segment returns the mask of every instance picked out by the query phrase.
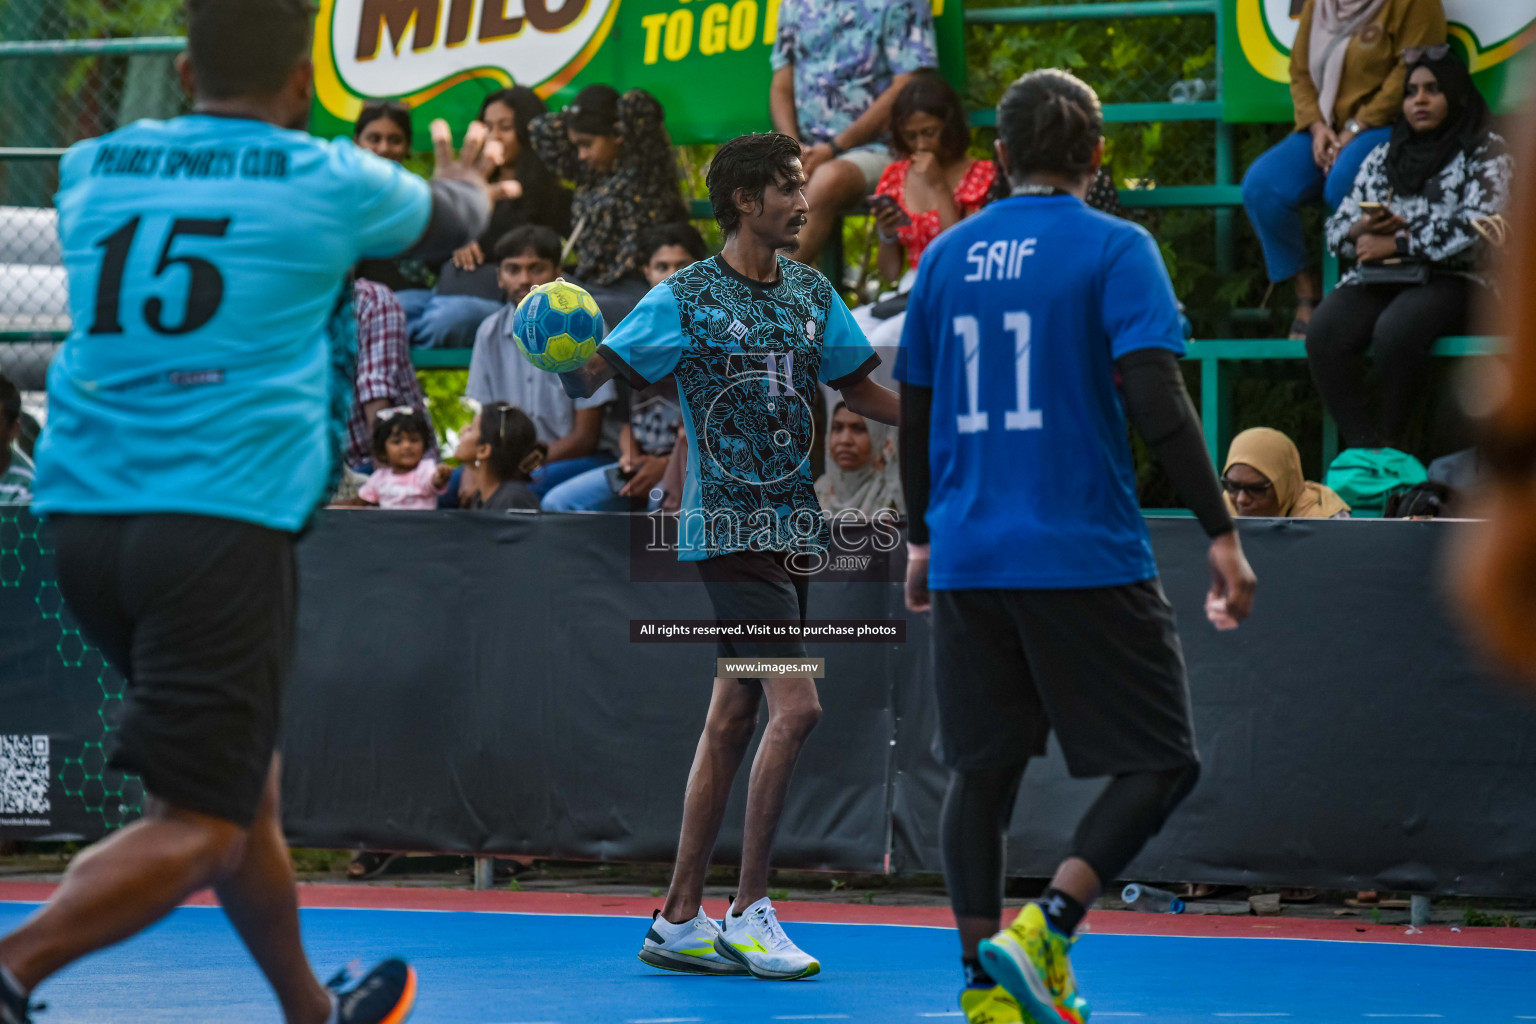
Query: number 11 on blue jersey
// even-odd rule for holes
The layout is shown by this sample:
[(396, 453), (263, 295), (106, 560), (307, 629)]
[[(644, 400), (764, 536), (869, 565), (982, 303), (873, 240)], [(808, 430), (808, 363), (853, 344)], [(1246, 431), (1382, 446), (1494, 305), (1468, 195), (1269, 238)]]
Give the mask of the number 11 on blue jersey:
[[(1037, 430), (1043, 427), (1043, 413), (1030, 405), (1030, 384), (1031, 318), (1026, 311), (1013, 311), (1002, 314), (1002, 328), (1013, 335), (1015, 392), (1015, 408), (1005, 411), (1004, 429), (1011, 431)], [(967, 411), (957, 415), (957, 431), (961, 434), (983, 433), (989, 429), (988, 412), (979, 408), (980, 390), (981, 323), (974, 315), (960, 315), (953, 318), (953, 329), (962, 342), (961, 349), (967, 395)]]

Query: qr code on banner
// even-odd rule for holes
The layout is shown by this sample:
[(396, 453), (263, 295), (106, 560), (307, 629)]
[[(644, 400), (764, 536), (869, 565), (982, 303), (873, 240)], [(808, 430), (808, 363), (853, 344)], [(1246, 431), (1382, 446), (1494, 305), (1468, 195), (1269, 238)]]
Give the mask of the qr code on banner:
[(50, 777), (50, 745), (48, 735), (0, 735), (0, 814), (46, 814), (50, 812), (50, 802), (48, 796)]

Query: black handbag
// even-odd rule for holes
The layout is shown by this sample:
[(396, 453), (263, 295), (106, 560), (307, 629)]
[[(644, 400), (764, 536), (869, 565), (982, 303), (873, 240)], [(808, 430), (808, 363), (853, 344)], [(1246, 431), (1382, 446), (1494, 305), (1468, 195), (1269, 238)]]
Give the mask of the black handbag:
[(1431, 276), (1431, 263), (1422, 257), (1412, 256), (1396, 256), (1380, 260), (1364, 261), (1356, 266), (1359, 283), (1366, 285), (1420, 286), (1428, 283)]

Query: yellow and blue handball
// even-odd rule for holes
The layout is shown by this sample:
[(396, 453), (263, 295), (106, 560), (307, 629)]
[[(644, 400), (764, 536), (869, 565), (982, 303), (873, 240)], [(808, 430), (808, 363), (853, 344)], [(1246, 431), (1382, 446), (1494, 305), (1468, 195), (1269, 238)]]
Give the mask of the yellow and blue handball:
[(519, 304), (514, 314), (513, 334), (518, 351), (535, 367), (557, 373), (573, 371), (590, 359), (606, 332), (605, 324), (595, 300), (584, 288), (562, 280), (534, 287)]

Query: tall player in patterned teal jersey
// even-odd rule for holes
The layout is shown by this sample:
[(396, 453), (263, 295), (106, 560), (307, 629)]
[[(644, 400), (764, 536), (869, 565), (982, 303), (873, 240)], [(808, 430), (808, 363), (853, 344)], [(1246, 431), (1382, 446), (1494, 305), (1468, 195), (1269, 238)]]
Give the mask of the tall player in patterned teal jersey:
[[(809, 566), (826, 547), (826, 529), (808, 468), (812, 429), (809, 401), (819, 401), (821, 382), (840, 391), (850, 410), (892, 424), (898, 414), (898, 397), (868, 377), (879, 361), (830, 283), (813, 269), (777, 254), (794, 248), (807, 214), (799, 142), (784, 134), (763, 134), (735, 139), (718, 149), (707, 174), (711, 203), (727, 240), (720, 255), (688, 266), (651, 290), (581, 371), (565, 375), (568, 392), (586, 395), (619, 371), (640, 388), (673, 374), (678, 382), (690, 448), (680, 517), (680, 559), (697, 562), (719, 619), (804, 619)], [(794, 945), (779, 925), (766, 889), (771, 848), (796, 759), (821, 710), (814, 679), (740, 680), (717, 678), (685, 794), (683, 825), (671, 888), (642, 945), (639, 958), (653, 966), (684, 972), (788, 980), (816, 974), (820, 963)], [(766, 695), (770, 719), (750, 775), (739, 890), (721, 929), (700, 908), (704, 879), (734, 778)], [(804, 657), (803, 645), (763, 645), (740, 641), (721, 645), (721, 657)]]
[[(896, 376), (903, 384), (904, 479), (910, 517), (908, 607), (931, 609), (941, 754), (952, 775), (940, 827), (947, 885), (958, 925), (967, 980), (960, 1006), (974, 1024), (1084, 1024), (1089, 1010), (1076, 991), (1069, 959), (1074, 932), (1104, 884), (1115, 880), (1195, 783), (1198, 772), (1182, 653), (1137, 501), (1126, 420), (1134, 424), (1210, 537), (1212, 620), (1231, 627), (1247, 615), (1254, 585), (1178, 370), (1184, 342), (1177, 304), (1156, 244), (1141, 227), (1088, 209), (1082, 200), (1103, 159), (1102, 111), (1092, 89), (1061, 71), (1040, 71), (1014, 82), (998, 106), (998, 158), (1014, 193), (941, 236), (925, 254), (910, 299)], [(1079, 824), (1071, 850), (1043, 896), (1000, 933), (1003, 837), (1027, 760), (1042, 753), (1054, 729), (1072, 775), (1113, 777)]]
[[(294, 621), (293, 538), (325, 496), (343, 429), (347, 382), (336, 372), (352, 355), (339, 300), (348, 270), (360, 257), (413, 253), (433, 258), (478, 235), (490, 211), (484, 172), (500, 162), (481, 125), (471, 129), (461, 164), (453, 162), (445, 124), (434, 125), (439, 175), (431, 185), (343, 141), (331, 145), (301, 132), (311, 106), (310, 6), (302, 0), (191, 0), (182, 79), (197, 101), (194, 114), (165, 122), (143, 121), (73, 147), (61, 162), (58, 212), (74, 328), (49, 374), (50, 414), (39, 448), (35, 509), (51, 521), (62, 593), (87, 635), (124, 674), (130, 686), (110, 763), (143, 779), (147, 814), (75, 859), (52, 901), (0, 943), (0, 1024), (28, 1022), (27, 996), (43, 980), (82, 955), (134, 935), (201, 888), (210, 887), (272, 986), (289, 1024), (399, 1024), (415, 1003), (416, 974), (400, 960), (385, 961), (355, 985), (316, 980), (301, 946), (293, 875), (281, 829), (276, 738)], [(153, 1004), (152, 975), (124, 995), (127, 1005)]]

